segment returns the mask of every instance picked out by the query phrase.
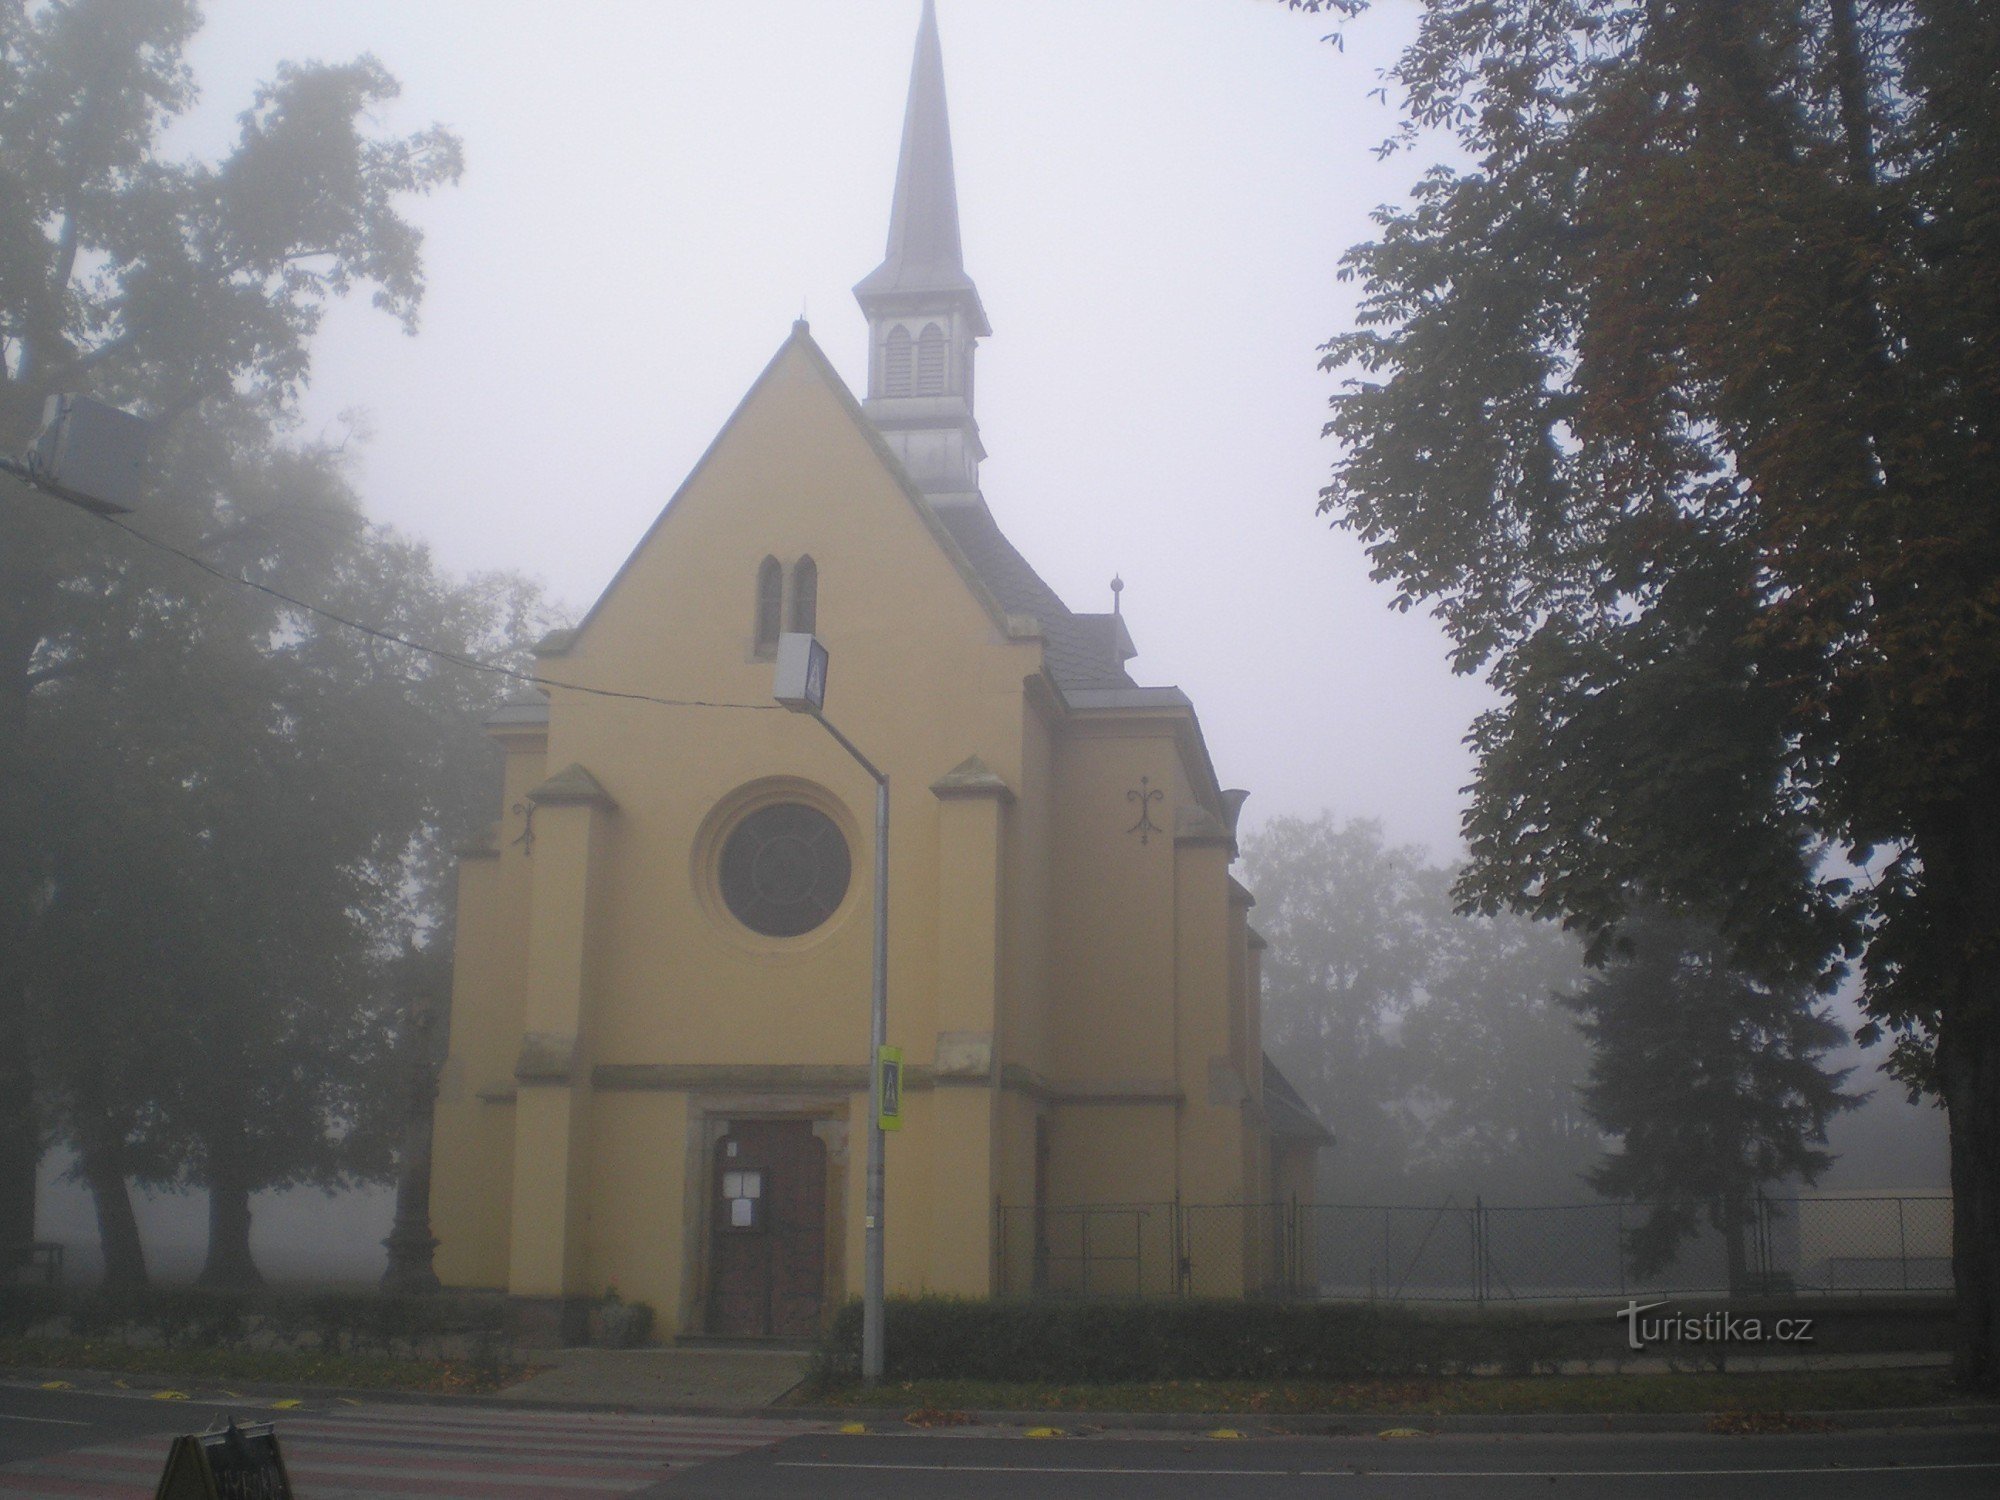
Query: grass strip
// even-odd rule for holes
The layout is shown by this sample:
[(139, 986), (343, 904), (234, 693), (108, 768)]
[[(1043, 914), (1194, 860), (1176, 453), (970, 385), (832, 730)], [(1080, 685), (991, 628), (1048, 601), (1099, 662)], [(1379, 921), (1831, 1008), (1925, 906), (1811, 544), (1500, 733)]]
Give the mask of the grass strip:
[(488, 1360), (419, 1359), (360, 1354), (334, 1354), (228, 1348), (170, 1348), (68, 1338), (15, 1338), (0, 1338), (0, 1368), (85, 1370), (141, 1375), (181, 1383), (246, 1382), (448, 1394), (477, 1394), (499, 1391), (528, 1374), (525, 1366)]
[(868, 1388), (848, 1383), (804, 1387), (791, 1398), (795, 1404), (863, 1409), (992, 1410), (1071, 1412), (1204, 1412), (1282, 1415), (1365, 1413), (1373, 1415), (1727, 1413), (1890, 1409), (1950, 1402), (1958, 1397), (1943, 1372), (1829, 1371), (1739, 1374), (1689, 1373), (1583, 1376), (1481, 1377), (1340, 1382), (1187, 1380), (1143, 1383), (1067, 1384), (925, 1380)]

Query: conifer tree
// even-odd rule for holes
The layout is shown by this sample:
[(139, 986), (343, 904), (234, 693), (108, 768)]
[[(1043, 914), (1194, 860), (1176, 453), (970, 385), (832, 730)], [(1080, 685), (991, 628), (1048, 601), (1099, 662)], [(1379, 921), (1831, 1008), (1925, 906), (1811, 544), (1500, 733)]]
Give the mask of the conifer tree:
[(1824, 1149), (1829, 1118), (1862, 1102), (1840, 1088), (1851, 1070), (1825, 1071), (1823, 1059), (1848, 1037), (1817, 1001), (1810, 985), (1763, 984), (1731, 968), (1726, 947), (1710, 925), (1649, 911), (1626, 921), (1620, 954), (1566, 1002), (1576, 1012), (1594, 1054), (1583, 1096), (1587, 1111), (1618, 1144), (1590, 1174), (1591, 1185), (1608, 1197), (1646, 1202), (1648, 1215), (1630, 1234), (1626, 1249), (1637, 1275), (1653, 1275), (1666, 1267), (1704, 1219), (1721, 1233), (1732, 1290), (1747, 1286), (1746, 1234), (1758, 1190), (1793, 1178), (1810, 1185), (1834, 1160)]

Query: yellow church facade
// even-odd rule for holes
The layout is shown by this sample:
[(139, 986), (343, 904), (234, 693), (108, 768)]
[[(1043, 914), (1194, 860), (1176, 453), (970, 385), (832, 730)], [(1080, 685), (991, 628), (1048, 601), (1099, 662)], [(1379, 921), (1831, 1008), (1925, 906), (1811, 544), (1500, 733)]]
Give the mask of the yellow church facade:
[[(810, 1334), (861, 1283), (869, 1067), (874, 782), (819, 727), (773, 703), (773, 655), (781, 631), (813, 631), (832, 657), (825, 712), (890, 778), (888, 1038), (906, 1057), (903, 1126), (886, 1145), (886, 1279), (890, 1292), (1188, 1291), (1182, 1226), (1105, 1206), (1269, 1204), (1308, 1190), (1321, 1129), (1262, 1056), (1252, 898), (1230, 875), (1241, 796), (1220, 784), (1186, 695), (1133, 681), (1124, 619), (1070, 611), (1005, 539), (979, 490), (970, 371), (985, 312), (962, 267), (936, 26), (927, 3), (913, 76), (887, 259), (857, 290), (873, 332), (867, 397), (856, 400), (800, 321), (589, 615), (539, 648), (538, 674), (553, 686), (492, 716), (506, 771), (497, 832), (462, 858), (450, 1043), (436, 1113), (431, 1213), (443, 1282), (545, 1299), (619, 1295), (653, 1305), (662, 1333)], [(1263, 1219), (1249, 1212), (1202, 1252), (1201, 1292), (1242, 1296), (1270, 1289), (1278, 1257)]]

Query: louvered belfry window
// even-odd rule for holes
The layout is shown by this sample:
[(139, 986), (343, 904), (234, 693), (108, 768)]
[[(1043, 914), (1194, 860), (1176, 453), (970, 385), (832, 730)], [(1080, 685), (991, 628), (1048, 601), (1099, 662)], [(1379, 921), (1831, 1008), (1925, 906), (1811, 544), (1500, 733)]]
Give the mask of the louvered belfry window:
[(805, 556), (793, 568), (791, 596), (790, 629), (795, 632), (812, 633), (816, 628), (818, 581), (816, 562), (809, 556)]
[(937, 395), (946, 393), (946, 356), (947, 342), (943, 331), (937, 323), (931, 323), (925, 327), (917, 342), (916, 375), (916, 393), (922, 395)]
[(900, 325), (891, 328), (886, 338), (883, 359), (884, 393), (889, 396), (907, 396), (912, 394), (913, 361), (912, 340), (908, 330)]
[(775, 652), (782, 627), (783, 583), (782, 569), (776, 558), (767, 556), (758, 569), (754, 637), (754, 647), (759, 654)]

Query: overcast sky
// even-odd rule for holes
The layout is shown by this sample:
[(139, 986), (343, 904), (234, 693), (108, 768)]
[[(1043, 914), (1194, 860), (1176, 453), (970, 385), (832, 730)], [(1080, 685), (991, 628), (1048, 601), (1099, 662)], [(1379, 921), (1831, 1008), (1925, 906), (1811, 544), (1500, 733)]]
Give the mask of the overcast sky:
[[(1369, 233), (1368, 209), (1402, 194), (1425, 160), (1372, 155), (1395, 121), (1370, 91), (1411, 21), (1399, 4), (1351, 29), (1344, 52), (1321, 41), (1330, 24), (1266, 0), (939, 0), (966, 254), (996, 332), (979, 353), (984, 492), (1003, 529), (1074, 608), (1105, 609), (1120, 572), (1141, 682), (1178, 684), (1194, 697), (1223, 783), (1251, 789), (1245, 825), (1322, 808), (1382, 818), (1391, 837), (1452, 856), (1469, 761), (1460, 741), (1484, 689), (1451, 676), (1431, 622), (1391, 613), (1356, 544), (1314, 513), (1334, 452), (1319, 434), (1332, 381), (1316, 369), (1316, 344), (1349, 322), (1354, 292), (1334, 278), (1339, 251)], [(593, 601), (801, 313), (851, 386), (865, 384), (865, 326), (849, 290), (882, 256), (918, 0), (593, 0), (565, 6), (504, 0), (214, 0), (191, 59), (205, 95), (177, 146), (212, 152), (276, 60), (377, 54), (405, 86), (385, 129), (444, 122), (466, 140), (463, 184), (414, 207), (426, 235), (430, 290), (415, 340), (359, 300), (327, 319), (307, 408), (309, 433), (337, 433), (343, 411), (367, 413), (360, 485), (373, 515), (430, 540), (449, 566), (528, 570), (579, 612)]]

